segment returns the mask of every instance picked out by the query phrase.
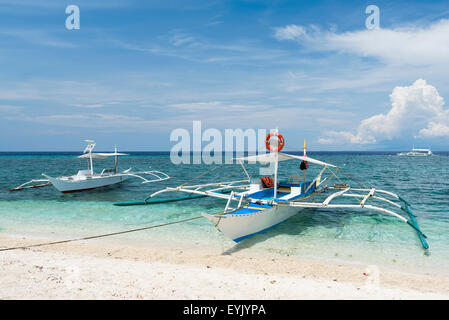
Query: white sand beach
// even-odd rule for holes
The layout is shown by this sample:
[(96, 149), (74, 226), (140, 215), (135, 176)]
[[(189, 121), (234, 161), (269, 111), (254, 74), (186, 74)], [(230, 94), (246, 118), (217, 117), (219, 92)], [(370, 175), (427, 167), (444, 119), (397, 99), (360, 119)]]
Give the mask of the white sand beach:
[[(114, 242), (96, 241), (84, 241), (0, 252), (0, 299), (226, 299), (418, 299), (449, 299), (449, 278), (432, 274), (417, 274), (395, 271), (376, 266), (343, 263), (274, 254), (261, 254), (249, 250), (227, 254), (216, 248), (201, 249), (178, 246), (168, 247), (152, 244), (131, 246)], [(2, 248), (46, 242), (45, 239), (18, 238), (2, 236), (0, 242)]]

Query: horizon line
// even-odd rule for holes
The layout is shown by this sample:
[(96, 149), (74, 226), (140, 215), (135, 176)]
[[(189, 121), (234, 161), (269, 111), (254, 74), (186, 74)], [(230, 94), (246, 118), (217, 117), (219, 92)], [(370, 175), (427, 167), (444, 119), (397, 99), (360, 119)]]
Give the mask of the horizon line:
[[(4, 151), (0, 150), (0, 153), (6, 154), (7, 153), (11, 154), (18, 153), (68, 153), (81, 154), (84, 152), (77, 150), (78, 151), (70, 150), (72, 151), (52, 150), (24, 150), (8, 151)], [(392, 152), (390, 153), (397, 152), (410, 151), (408, 150), (401, 150), (396, 150), (308, 150), (307, 153), (320, 152)], [(150, 153), (166, 153), (170, 154), (172, 152), (168, 150), (160, 150), (156, 151), (146, 150), (122, 150), (119, 152), (138, 153), (143, 153), (141, 152)], [(216, 151), (215, 153), (259, 153), (257, 154), (264, 153), (261, 151)], [(303, 150), (287, 150), (283, 152), (292, 152), (294, 153), (303, 152)], [(449, 150), (432, 150), (432, 152), (449, 152)], [(201, 151), (190, 151), (189, 154), (204, 153)], [(111, 152), (106, 150), (100, 150), (95, 152), (99, 153), (109, 152)]]

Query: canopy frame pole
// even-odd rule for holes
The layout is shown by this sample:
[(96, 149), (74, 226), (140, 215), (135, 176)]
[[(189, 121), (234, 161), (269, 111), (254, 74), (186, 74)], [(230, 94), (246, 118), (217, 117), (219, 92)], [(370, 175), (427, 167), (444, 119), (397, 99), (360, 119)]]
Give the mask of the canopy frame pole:
[[(306, 139), (304, 139), (304, 150), (303, 155), (304, 157), (308, 156), (306, 154)], [(306, 181), (306, 170), (307, 169), (303, 170), (304, 184)], [(309, 188), (305, 191), (305, 193), (307, 192)]]
[(278, 166), (278, 153), (277, 151), (275, 156), (276, 158), (275, 163), (274, 180), (274, 199), (278, 198), (277, 197), (277, 182)]
[(118, 163), (117, 147), (115, 144), (115, 155), (116, 153), (115, 158), (114, 174), (115, 173), (117, 173)]
[(241, 194), (240, 199), (238, 205), (237, 209), (238, 208), (240, 208), (242, 204), (244, 196), (242, 195)]
[(90, 153), (90, 161), (91, 175), (93, 175), (93, 161), (91, 151)]
[(231, 201), (234, 195), (234, 191), (231, 191), (231, 193), (228, 200), (224, 210), (224, 213), (226, 213), (229, 207)]

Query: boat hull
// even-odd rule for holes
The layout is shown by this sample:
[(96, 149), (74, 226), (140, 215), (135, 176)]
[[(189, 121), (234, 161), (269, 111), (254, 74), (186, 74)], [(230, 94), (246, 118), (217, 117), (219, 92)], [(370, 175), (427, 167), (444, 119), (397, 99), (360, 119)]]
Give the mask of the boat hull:
[(274, 206), (270, 208), (253, 213), (245, 214), (238, 214), (212, 215), (203, 213), (202, 215), (206, 218), (221, 232), (226, 236), (236, 242), (246, 239), (256, 234), (261, 233), (281, 223), (299, 212), (302, 209), (286, 206)]
[(128, 178), (125, 176), (114, 176), (110, 177), (106, 176), (102, 177), (80, 180), (74, 180), (72, 181), (49, 177), (48, 178), (52, 185), (59, 191), (63, 193), (73, 193), (87, 191), (112, 185), (120, 183), (126, 180)]
[(408, 153), (400, 153), (397, 155), (404, 156), (421, 157), (431, 156), (434, 154), (422, 153), (416, 153), (410, 152)]

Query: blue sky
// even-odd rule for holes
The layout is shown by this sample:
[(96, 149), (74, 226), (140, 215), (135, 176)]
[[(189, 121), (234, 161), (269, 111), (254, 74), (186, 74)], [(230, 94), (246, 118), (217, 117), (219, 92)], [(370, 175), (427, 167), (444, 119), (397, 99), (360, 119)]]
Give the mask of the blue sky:
[[(449, 1), (379, 1), (122, 1), (0, 0), (0, 151), (70, 151), (84, 149), (84, 139), (95, 139), (99, 149), (106, 150), (117, 144), (123, 150), (169, 151), (174, 143), (169, 141), (170, 132), (177, 128), (192, 129), (192, 120), (201, 120), (203, 128), (280, 129), (286, 139), (286, 150), (301, 150), (303, 138), (307, 139), (310, 150), (407, 150), (413, 146), (430, 146), (435, 150), (449, 150), (449, 109), (445, 102), (449, 97)], [(366, 30), (365, 7), (376, 4), (380, 10), (380, 30)], [(80, 30), (67, 30), (65, 7), (74, 4), (80, 8)]]

